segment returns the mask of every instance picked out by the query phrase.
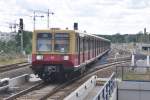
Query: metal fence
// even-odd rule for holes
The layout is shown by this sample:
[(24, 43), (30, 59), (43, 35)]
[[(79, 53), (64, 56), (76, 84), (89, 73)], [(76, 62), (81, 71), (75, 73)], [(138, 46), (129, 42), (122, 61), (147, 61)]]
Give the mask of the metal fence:
[(115, 73), (113, 73), (108, 80), (97, 94), (93, 99), (94, 100), (110, 100), (110, 96), (111, 97), (113, 92), (117, 85), (116, 84), (115, 77)]
[(137, 67), (133, 66), (135, 67), (127, 66), (116, 66), (116, 72), (117, 78), (120, 78), (124, 81), (150, 81), (150, 67)]

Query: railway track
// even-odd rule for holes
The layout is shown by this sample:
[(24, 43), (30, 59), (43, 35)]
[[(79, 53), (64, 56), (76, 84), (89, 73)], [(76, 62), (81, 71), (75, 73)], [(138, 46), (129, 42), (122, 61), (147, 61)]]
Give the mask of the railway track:
[[(91, 70), (84, 75), (82, 76), (77, 77), (76, 79), (72, 80), (67, 84), (63, 87), (57, 90), (54, 91), (56, 92), (50, 92), (52, 93), (48, 94), (38, 100), (46, 100), (44, 99), (53, 100), (62, 100), (68, 95), (81, 85), (88, 79), (92, 76), (95, 75), (97, 75), (99, 77), (109, 77), (112, 73), (114, 70), (111, 68), (115, 65), (117, 65), (115, 64), (108, 64), (107, 66), (107, 64), (100, 67), (97, 67)], [(120, 65), (122, 63), (127, 63), (125, 62), (121, 62), (121, 63), (116, 64), (118, 65)]]
[(0, 66), (0, 71), (1, 73), (7, 71), (19, 68), (25, 67), (30, 65), (32, 65), (26, 62), (20, 62), (22, 63), (18, 63), (9, 65)]
[[(97, 76), (99, 72), (103, 70), (104, 72), (99, 75), (104, 75), (104, 74), (107, 75), (112, 72), (112, 67), (115, 65), (119, 65), (124, 63), (128, 63), (130, 61), (128, 60), (126, 61), (120, 61), (112, 63), (102, 65), (98, 66), (95, 67), (91, 69), (87, 72), (86, 73), (75, 78), (73, 78), (73, 79), (61, 84), (50, 84), (40, 83), (34, 86), (22, 91), (7, 98), (4, 99), (7, 100), (30, 100), (28, 99), (37, 100), (43, 100), (47, 99), (54, 100), (61, 100), (66, 96), (72, 91), (74, 90), (84, 82), (90, 77), (93, 75), (97, 74)], [(109, 70), (107, 69), (110, 68)]]
[(117, 61), (130, 60), (131, 60), (131, 56), (126, 56), (122, 57), (115, 58), (111, 57), (113, 58), (109, 58), (108, 57), (107, 62), (110, 63)]
[[(123, 58), (125, 56), (130, 56), (131, 55), (131, 51), (130, 53), (129, 51), (116, 48), (112, 48), (112, 49), (108, 54), (108, 58), (112, 59), (116, 58), (114, 57), (117, 56), (117, 58)], [(117, 54), (119, 55), (116, 55)]]

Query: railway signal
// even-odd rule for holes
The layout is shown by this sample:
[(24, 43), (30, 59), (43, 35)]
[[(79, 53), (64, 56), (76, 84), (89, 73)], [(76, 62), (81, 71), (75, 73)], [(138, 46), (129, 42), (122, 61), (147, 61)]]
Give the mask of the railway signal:
[(23, 19), (21, 17), (19, 20), (19, 30), (18, 31), (21, 37), (21, 53), (24, 53), (23, 44), (23, 28), (24, 30), (23, 25)]
[(20, 30), (23, 30), (23, 20), (24, 19), (20, 18), (19, 26)]
[(74, 30), (78, 30), (78, 23), (74, 23)]

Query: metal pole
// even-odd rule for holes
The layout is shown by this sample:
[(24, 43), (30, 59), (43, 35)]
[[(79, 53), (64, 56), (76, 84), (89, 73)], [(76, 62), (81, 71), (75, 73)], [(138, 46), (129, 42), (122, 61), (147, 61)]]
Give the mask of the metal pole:
[(33, 25), (34, 23), (33, 28), (34, 31), (35, 29), (35, 19), (36, 21), (35, 16), (35, 11), (34, 11), (33, 22), (34, 20)]
[(148, 46), (148, 50), (147, 59), (147, 65), (149, 68), (150, 63), (149, 62), (150, 53), (149, 55), (150, 51), (149, 53), (150, 49)]
[[(54, 13), (49, 11), (49, 8), (47, 12), (43, 11), (38, 11), (36, 12), (46, 13), (47, 15), (47, 28), (49, 28), (49, 21), (50, 21), (49, 17), (51, 13), (53, 16)], [(34, 31), (35, 29), (35, 25), (36, 17), (41, 17), (41, 18), (45, 16), (41, 16), (35, 15), (36, 11), (34, 11), (33, 19), (34, 21)]]
[(49, 28), (49, 13), (50, 15), (49, 10), (48, 8), (47, 19), (47, 28)]
[(24, 48), (23, 47), (23, 30), (21, 30), (21, 52), (23, 53)]

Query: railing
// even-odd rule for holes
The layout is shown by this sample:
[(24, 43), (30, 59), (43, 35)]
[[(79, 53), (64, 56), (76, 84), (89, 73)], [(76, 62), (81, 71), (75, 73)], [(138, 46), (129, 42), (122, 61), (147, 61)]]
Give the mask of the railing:
[(99, 92), (97, 94), (93, 99), (94, 100), (110, 100), (110, 96), (111, 97), (113, 92), (114, 92), (115, 87), (116, 88), (115, 73), (113, 73), (108, 80), (107, 82), (106, 80), (106, 82)]

